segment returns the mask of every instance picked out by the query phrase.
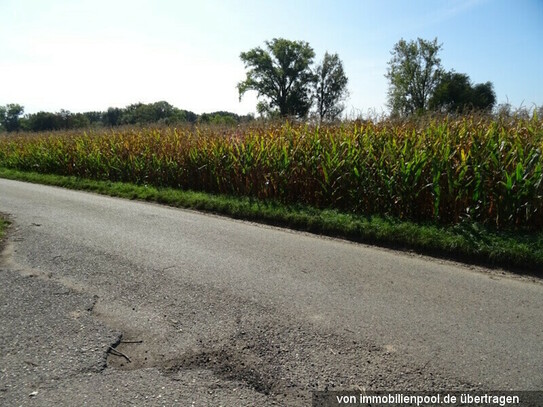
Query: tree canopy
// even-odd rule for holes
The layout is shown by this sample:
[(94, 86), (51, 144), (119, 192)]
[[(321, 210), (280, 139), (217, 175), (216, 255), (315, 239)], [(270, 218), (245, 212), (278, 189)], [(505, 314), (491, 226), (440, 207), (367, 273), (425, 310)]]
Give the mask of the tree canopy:
[(299, 41), (292, 41), (281, 38), (276, 38), (266, 42), (266, 50), (259, 47), (241, 53), (240, 57), (248, 70), (246, 74), (246, 79), (237, 85), (240, 98), (249, 90), (257, 91), (259, 97), (264, 97), (265, 101), (260, 103), (260, 110), (272, 112), (276, 109), (281, 116), (295, 116), (302, 117), (306, 115), (311, 107), (310, 92), (310, 87), (314, 80), (314, 75), (310, 67), (316, 54), (307, 42)]
[(333, 120), (339, 116), (344, 109), (343, 102), (348, 95), (347, 86), (348, 80), (344, 70), (343, 64), (338, 55), (326, 52), (322, 61), (313, 70), (312, 65), (315, 54), (308, 42), (298, 41), (292, 41), (281, 38), (275, 38), (271, 41), (267, 41), (265, 50), (259, 47), (243, 52), (239, 55), (247, 70), (245, 80), (238, 83), (237, 87), (239, 92), (240, 100), (247, 91), (251, 90), (256, 91), (260, 100), (257, 105), (258, 112), (269, 117), (280, 116), (306, 117), (313, 106), (312, 114), (318, 116), (319, 120)]
[(496, 103), (496, 96), (493, 89), (493, 84), (489, 82), (472, 85), (469, 75), (452, 71), (445, 72), (441, 65), (441, 61), (438, 54), (442, 47), (436, 39), (430, 41), (419, 38), (417, 40), (408, 42), (403, 39), (396, 43), (391, 53), (392, 55), (386, 75), (389, 80), (388, 102), (392, 116), (406, 116), (423, 113), (429, 110), (450, 113), (465, 113), (471, 110), (478, 110), (491, 111)]
[(12, 104), (14, 103), (4, 106), (0, 106), (0, 126), (5, 130), (9, 132), (16, 131), (20, 130), (21, 125), (20, 122), (20, 118), (24, 112), (24, 107), (18, 104)]
[(495, 106), (496, 100), (496, 96), (494, 92), (492, 82), (483, 83), (473, 86), (468, 75), (451, 71), (442, 75), (429, 102), (430, 109), (450, 113), (465, 113), (471, 110), (479, 110), (490, 111)]
[(315, 89), (316, 111), (320, 121), (327, 120), (335, 120), (343, 111), (345, 106), (341, 103), (348, 95), (347, 86), (348, 80), (344, 70), (342, 62), (337, 54), (330, 54), (326, 52), (322, 62), (315, 68)]
[(477, 84), (473, 87), (472, 94), (472, 99), (471, 103), (475, 109), (489, 111), (493, 109), (496, 103), (496, 95), (494, 91), (492, 82), (488, 81), (484, 83)]
[(442, 74), (441, 62), (438, 53), (443, 46), (437, 42), (437, 37), (431, 42), (418, 37), (417, 41), (406, 41), (402, 39), (394, 46), (386, 75), (390, 83), (388, 95), (388, 102), (393, 115), (403, 116), (427, 111), (429, 100)]

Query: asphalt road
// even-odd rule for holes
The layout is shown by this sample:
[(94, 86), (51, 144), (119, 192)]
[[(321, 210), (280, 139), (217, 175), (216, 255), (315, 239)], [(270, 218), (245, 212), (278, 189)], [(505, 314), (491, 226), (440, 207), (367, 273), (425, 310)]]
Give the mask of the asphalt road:
[(0, 260), (0, 405), (78, 405), (101, 406), (141, 405), (224, 406), (310, 406), (312, 390), (376, 389), (387, 390), (543, 390), (543, 284), (539, 281), (403, 253), (167, 207), (0, 179), (0, 211), (9, 215), (12, 223)]

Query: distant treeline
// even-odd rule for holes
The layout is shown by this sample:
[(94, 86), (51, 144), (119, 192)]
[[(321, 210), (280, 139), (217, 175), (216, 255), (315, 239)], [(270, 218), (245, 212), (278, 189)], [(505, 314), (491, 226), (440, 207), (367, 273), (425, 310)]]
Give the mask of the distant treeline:
[(229, 112), (221, 111), (199, 115), (193, 112), (177, 108), (165, 101), (161, 101), (148, 104), (140, 103), (132, 104), (124, 108), (111, 107), (104, 111), (95, 111), (80, 113), (72, 113), (66, 110), (60, 110), (60, 112), (41, 112), (24, 115), (24, 107), (17, 104), (9, 104), (5, 106), (0, 106), (0, 131), (33, 131), (37, 132), (42, 131), (77, 129), (92, 127), (114, 127), (124, 125), (140, 125), (159, 124), (172, 125), (186, 123), (204, 123), (230, 125), (234, 125), (254, 120), (254, 116), (249, 114), (242, 116)]

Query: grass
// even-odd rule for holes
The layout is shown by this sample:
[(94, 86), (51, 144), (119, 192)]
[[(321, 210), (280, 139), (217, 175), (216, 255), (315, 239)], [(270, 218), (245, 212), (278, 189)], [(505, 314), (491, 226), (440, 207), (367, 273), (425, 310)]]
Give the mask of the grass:
[(4, 236), (5, 235), (8, 224), (8, 223), (0, 214), (0, 243), (1, 243)]
[[(0, 168), (0, 177), (4, 178), (88, 191), (118, 197), (156, 202), (172, 206), (194, 209), (262, 223), (284, 227), (397, 249), (414, 251), (423, 254), (489, 266), (501, 267), (517, 272), (541, 275), (543, 268), (543, 232), (498, 231), (484, 227), (479, 224), (465, 221), (451, 226), (441, 226), (434, 224), (399, 220), (390, 217), (376, 216), (364, 216), (332, 209), (320, 209), (300, 204), (288, 204), (273, 200), (261, 200), (249, 197), (212, 194), (171, 188), (164, 188), (120, 182), (100, 181), (71, 176), (54, 175)], [(5, 225), (0, 222), (0, 233)]]

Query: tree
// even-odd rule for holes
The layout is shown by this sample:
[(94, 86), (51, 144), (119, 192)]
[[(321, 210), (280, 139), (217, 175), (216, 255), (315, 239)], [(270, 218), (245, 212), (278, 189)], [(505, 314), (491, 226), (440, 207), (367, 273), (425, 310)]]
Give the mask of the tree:
[(10, 132), (15, 131), (19, 131), (21, 127), (20, 119), (24, 112), (24, 107), (18, 104), (8, 104), (5, 106), (0, 108), (0, 124), (6, 131)]
[(438, 53), (443, 46), (437, 42), (437, 37), (432, 41), (427, 41), (418, 37), (417, 41), (406, 42), (403, 38), (394, 46), (386, 75), (390, 82), (388, 95), (389, 103), (393, 115), (405, 116), (426, 111), (428, 107), (428, 101), (438, 82), (442, 73), (441, 63)]
[(91, 123), (88, 117), (83, 113), (76, 113), (71, 115), (68, 129), (69, 128), (81, 129), (90, 127)]
[(162, 119), (163, 122), (168, 125), (175, 125), (175, 124), (187, 122), (187, 118), (185, 112), (175, 107), (173, 107), (166, 118)]
[(259, 47), (246, 52), (241, 52), (240, 57), (248, 70), (246, 74), (246, 79), (237, 85), (240, 98), (249, 90), (258, 91), (258, 97), (264, 97), (266, 101), (261, 101), (259, 105), (259, 112), (271, 112), (278, 111), (281, 116), (295, 116), (302, 117), (306, 116), (311, 106), (310, 89), (314, 76), (310, 68), (315, 54), (307, 42), (286, 40), (281, 38), (266, 42), (267, 51)]
[(0, 131), (5, 131), (4, 125), (6, 113), (6, 107), (4, 106), (0, 106)]
[(142, 124), (151, 123), (155, 121), (155, 113), (154, 109), (152, 105), (145, 104), (138, 102), (139, 103), (132, 104), (126, 107), (123, 111), (121, 122), (123, 124)]
[[(187, 121), (189, 112), (183, 111), (177, 108), (165, 101), (154, 102), (156, 103), (145, 104), (141, 103), (132, 104), (123, 109), (120, 110), (120, 117), (118, 120), (118, 124), (133, 124), (142, 125), (154, 123), (174, 124)], [(116, 114), (116, 111), (109, 108), (107, 114), (109, 117), (110, 111)]]
[(107, 111), (103, 113), (102, 120), (103, 124), (107, 126), (117, 126), (121, 124), (121, 120), (123, 113), (123, 109), (119, 108), (111, 107), (109, 107)]
[(471, 102), (474, 108), (479, 110), (490, 111), (493, 109), (496, 103), (496, 95), (494, 91), (492, 82), (488, 81), (489, 82), (477, 84), (472, 90), (472, 98)]
[(58, 130), (62, 128), (62, 121), (60, 115), (54, 113), (41, 111), (40, 112), (28, 115), (27, 118), (28, 122), (27, 123), (28, 129), (32, 131), (45, 131)]
[(433, 110), (438, 110), (451, 113), (462, 113), (469, 105), (471, 101), (471, 95), (472, 89), (469, 77), (465, 74), (457, 73), (451, 71), (442, 75), (429, 102), (429, 107)]
[(165, 101), (160, 101), (152, 104), (148, 105), (153, 112), (152, 122), (160, 122), (165, 123), (175, 116), (180, 117), (182, 116), (176, 114), (176, 109), (177, 110), (174, 106), (169, 103)]
[(89, 123), (89, 125), (98, 125), (102, 124), (102, 118), (104, 114), (104, 112), (94, 111), (90, 111), (88, 112), (84, 112), (83, 114), (87, 119)]
[(315, 68), (315, 80), (314, 84), (315, 88), (316, 110), (321, 122), (326, 119), (329, 120), (334, 120), (341, 114), (345, 106), (341, 103), (348, 95), (347, 87), (348, 79), (345, 74), (342, 62), (337, 54), (330, 54), (326, 52), (322, 62)]
[(490, 82), (473, 86), (468, 75), (451, 71), (442, 75), (429, 102), (429, 109), (450, 113), (464, 113), (470, 110), (482, 110), (487, 111), (492, 110), (496, 102), (496, 97), (494, 92), (492, 83)]

